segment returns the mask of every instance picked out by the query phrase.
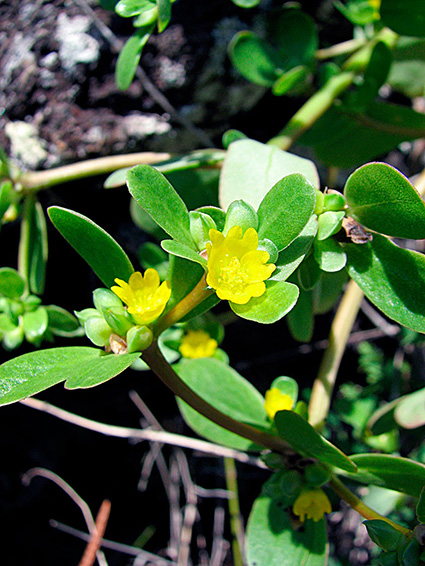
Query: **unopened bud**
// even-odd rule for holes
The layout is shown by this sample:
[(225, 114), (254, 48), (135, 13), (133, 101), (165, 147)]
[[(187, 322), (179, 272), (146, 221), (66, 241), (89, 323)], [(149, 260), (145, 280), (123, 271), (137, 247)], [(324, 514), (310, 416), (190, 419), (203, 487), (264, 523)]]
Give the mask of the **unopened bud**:
[(127, 333), (126, 342), (127, 340), (127, 349), (128, 353), (142, 351), (148, 348), (151, 344), (153, 340), (153, 334), (151, 330), (146, 326), (133, 326)]
[(225, 226), (224, 224), (223, 233), (225, 236), (233, 226), (241, 226), (243, 233), (249, 228), (254, 228), (256, 231), (258, 227), (258, 217), (254, 208), (249, 204), (241, 199), (232, 202), (229, 206), (226, 215)]

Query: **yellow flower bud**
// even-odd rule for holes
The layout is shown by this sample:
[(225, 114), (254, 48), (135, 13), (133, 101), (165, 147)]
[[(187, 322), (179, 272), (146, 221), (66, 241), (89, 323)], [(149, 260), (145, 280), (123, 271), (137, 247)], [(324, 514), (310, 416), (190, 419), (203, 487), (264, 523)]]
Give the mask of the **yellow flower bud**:
[(282, 393), (278, 388), (274, 387), (266, 391), (265, 398), (265, 402), (264, 406), (268, 416), (272, 420), (274, 419), (276, 412), (283, 410), (292, 410), (292, 408), (294, 403), (292, 398), (287, 394)]

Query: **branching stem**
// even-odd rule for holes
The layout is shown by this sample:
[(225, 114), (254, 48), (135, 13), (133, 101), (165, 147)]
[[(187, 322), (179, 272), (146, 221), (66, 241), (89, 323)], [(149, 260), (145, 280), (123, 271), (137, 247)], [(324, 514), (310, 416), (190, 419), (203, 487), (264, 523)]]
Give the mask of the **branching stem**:
[(226, 429), (268, 449), (284, 453), (293, 453), (292, 449), (284, 440), (280, 438), (259, 430), (249, 425), (235, 420), (227, 415), (216, 409), (193, 391), (177, 374), (163, 356), (155, 340), (149, 348), (143, 352), (143, 359), (161, 380), (173, 393), (184, 401), (190, 406), (211, 421)]
[(389, 524), (400, 532), (406, 537), (410, 535), (411, 531), (407, 528), (400, 525), (381, 515), (366, 505), (337, 478), (333, 477), (329, 483), (330, 487), (348, 504), (367, 520), (376, 520), (376, 519), (384, 521)]
[(67, 182), (73, 181), (92, 176), (111, 173), (121, 168), (130, 167), (140, 164), (152, 164), (168, 160), (172, 157), (169, 153), (140, 152), (142, 153), (137, 153), (104, 157), (80, 162), (43, 171), (33, 171), (22, 174), (17, 180), (17, 185), (25, 192), (31, 192), (49, 188)]

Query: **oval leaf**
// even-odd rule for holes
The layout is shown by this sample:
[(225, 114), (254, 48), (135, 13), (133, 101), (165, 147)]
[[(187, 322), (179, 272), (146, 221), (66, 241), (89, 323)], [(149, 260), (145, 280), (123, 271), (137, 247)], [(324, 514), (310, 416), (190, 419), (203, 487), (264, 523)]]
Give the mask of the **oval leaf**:
[(0, 366), (0, 406), (15, 402), (40, 392), (69, 378), (71, 383), (98, 380), (94, 385), (111, 378), (120, 373), (134, 361), (140, 354), (122, 355), (124, 356), (106, 355), (100, 350), (88, 347), (62, 347), (28, 353), (8, 361)]
[(25, 282), (19, 273), (15, 269), (4, 267), (0, 269), (0, 294), (11, 299), (19, 299), (23, 294), (25, 290)]
[(231, 309), (239, 316), (246, 319), (263, 324), (270, 324), (279, 320), (283, 317), (293, 308), (297, 301), (299, 294), (299, 290), (296, 285), (283, 281), (266, 281), (266, 292), (260, 297), (250, 299), (247, 304), (241, 305), (229, 302)]
[(126, 90), (131, 84), (134, 78), (143, 48), (150, 36), (154, 28), (154, 25), (148, 25), (139, 28), (126, 42), (118, 57), (116, 68), (115, 77), (117, 87), (121, 90)]
[(273, 49), (262, 39), (252, 32), (247, 31), (243, 31), (236, 34), (229, 45), (229, 55), (232, 62), (244, 78), (258, 85), (262, 86), (271, 87), (279, 75), (279, 69), (282, 68), (283, 61), (277, 52)]
[(400, 35), (425, 37), (425, 13), (423, 0), (382, 0), (380, 11), (381, 18), (384, 24)]
[[(196, 393), (217, 409), (236, 420), (246, 423), (261, 429), (270, 428), (270, 423), (264, 408), (264, 400), (260, 393), (246, 380), (226, 364), (213, 358), (193, 360), (185, 360), (176, 367), (176, 371), (182, 380)], [(241, 450), (261, 450), (261, 448), (255, 445), (250, 441), (226, 430), (201, 415), (181, 400), (177, 399), (179, 407), (184, 419), (191, 428), (200, 435), (212, 441)]]
[(181, 243), (174, 240), (163, 240), (161, 243), (161, 247), (167, 252), (171, 254), (188, 260), (199, 264), (206, 269), (207, 264), (207, 260), (198, 253), (184, 244)]
[(310, 220), (314, 210), (316, 199), (316, 192), (314, 187), (303, 175), (295, 173), (287, 176), (278, 181), (264, 197), (258, 209), (259, 228), (258, 233), (260, 239), (266, 238), (271, 240), (277, 247), (279, 251), (285, 248), (300, 234)]
[(302, 565), (315, 566), (325, 566), (327, 562), (328, 547), (327, 549), (326, 526), (323, 518), (319, 521), (307, 520), (301, 529), (294, 530), (289, 513), (283, 509), (279, 502), (265, 496), (260, 496), (254, 503), (248, 522), (246, 547), (248, 566), (298, 566)]
[(128, 172), (127, 179), (128, 188), (130, 193), (138, 203), (152, 218), (158, 225), (162, 228), (174, 239), (194, 249), (196, 249), (190, 230), (189, 214), (186, 205), (164, 175), (152, 167), (145, 165), (140, 165), (133, 168)]
[(425, 387), (423, 389), (402, 397), (394, 411), (394, 417), (396, 422), (403, 427), (409, 429), (417, 428), (425, 424)]
[(425, 204), (416, 190), (406, 177), (393, 167), (384, 163), (370, 163), (356, 170), (349, 178), (345, 186), (344, 192), (349, 209), (349, 214), (359, 222), (368, 228), (393, 237), (417, 239), (425, 238)]
[(279, 180), (293, 173), (303, 174), (317, 189), (320, 185), (318, 173), (313, 162), (281, 150), (275, 146), (266, 145), (250, 139), (244, 139), (235, 142), (230, 145), (225, 158), (220, 178), (219, 197), (221, 207), (226, 210), (231, 202), (241, 199), (249, 203), (257, 210), (265, 195)]
[(404, 493), (418, 498), (425, 484), (425, 465), (419, 463), (409, 459), (385, 454), (358, 454), (350, 457), (358, 469), (357, 474), (343, 474), (352, 479), (362, 483), (376, 485)]
[(418, 332), (425, 333), (425, 256), (419, 253), (400, 248), (385, 237), (375, 233), (372, 241), (362, 245), (348, 244), (344, 245), (348, 260), (347, 265), (348, 272), (369, 299), (373, 303), (390, 318), (401, 324)]
[(316, 458), (322, 462), (349, 472), (356, 472), (356, 465), (339, 449), (324, 438), (305, 420), (293, 411), (287, 411), (285, 410), (276, 412), (275, 422), (279, 435), (289, 443), (299, 453)]
[(47, 211), (52, 222), (62, 235), (90, 266), (108, 289), (113, 285), (116, 277), (127, 281), (134, 270), (129, 258), (119, 244), (104, 230), (88, 218), (76, 212), (60, 207), (50, 207)]

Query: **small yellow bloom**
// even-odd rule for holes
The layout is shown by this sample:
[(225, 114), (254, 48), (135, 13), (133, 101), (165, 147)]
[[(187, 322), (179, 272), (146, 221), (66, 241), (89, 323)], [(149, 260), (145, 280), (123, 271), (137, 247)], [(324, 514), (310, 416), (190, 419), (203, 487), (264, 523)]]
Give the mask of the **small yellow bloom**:
[(218, 344), (216, 340), (211, 338), (209, 334), (202, 330), (189, 330), (182, 339), (179, 350), (183, 357), (192, 359), (209, 357), (213, 356), (217, 348)]
[(158, 318), (163, 311), (171, 295), (171, 289), (168, 282), (160, 283), (159, 273), (154, 269), (150, 268), (145, 271), (144, 276), (139, 272), (135, 272), (131, 275), (128, 283), (119, 279), (114, 279), (118, 286), (114, 286), (110, 289), (128, 306), (128, 311), (136, 323), (141, 325), (145, 325), (149, 324)]
[(305, 517), (312, 519), (316, 522), (320, 520), (324, 515), (324, 513), (330, 513), (332, 510), (330, 502), (325, 492), (321, 489), (317, 489), (303, 488), (300, 494), (293, 505), (293, 510), (294, 514), (299, 516), (301, 522), (305, 522)]
[(207, 284), (214, 289), (220, 299), (232, 301), (237, 304), (245, 304), (253, 297), (260, 297), (265, 292), (266, 288), (264, 281), (270, 277), (276, 267), (273, 263), (268, 265), (269, 255), (267, 251), (257, 249), (259, 240), (256, 230), (252, 228), (248, 228), (243, 235), (241, 226), (233, 226), (226, 236), (214, 229), (209, 230), (210, 241), (206, 245), (208, 260)]
[(265, 397), (265, 401), (264, 406), (268, 416), (272, 420), (274, 419), (276, 412), (283, 410), (291, 410), (293, 406), (293, 399), (289, 395), (282, 393), (278, 388), (274, 387), (266, 391)]

